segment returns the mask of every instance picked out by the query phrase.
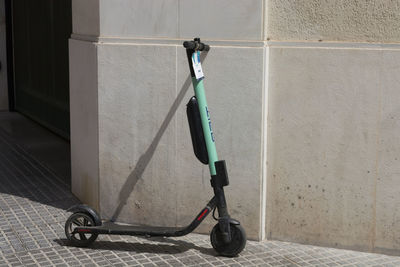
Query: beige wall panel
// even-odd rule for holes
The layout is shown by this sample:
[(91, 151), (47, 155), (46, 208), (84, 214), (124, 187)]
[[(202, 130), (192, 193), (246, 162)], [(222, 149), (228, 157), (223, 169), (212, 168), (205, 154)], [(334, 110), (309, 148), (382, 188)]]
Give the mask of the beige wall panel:
[(95, 44), (74, 40), (70, 40), (69, 47), (70, 59), (70, 113), (71, 123), (70, 127), (71, 153), (71, 174), (72, 192), (84, 203), (92, 206), (98, 208), (99, 171), (98, 124), (98, 92), (97, 88), (98, 84), (97, 75), (97, 48)]
[[(100, 45), (99, 50), (99, 122), (100, 158), (100, 208), (102, 215), (106, 218), (111, 218), (117, 215), (118, 220), (124, 222), (133, 222), (145, 224), (152, 223), (158, 225), (175, 224), (176, 212), (176, 194), (177, 186), (174, 166), (175, 156), (175, 118), (170, 118), (167, 124), (163, 124), (163, 120), (172, 104), (175, 98), (176, 78), (176, 48), (171, 46), (115, 45)], [(121, 212), (117, 211), (122, 208)]]
[(178, 0), (113, 0), (100, 0), (100, 14), (101, 20), (100, 24), (102, 36), (113, 37), (119, 36), (128, 37), (161, 37), (178, 38)]
[[(262, 194), (261, 183), (261, 144), (262, 88), (263, 73), (262, 68), (263, 48), (241, 48), (213, 47), (204, 60), (203, 68), (205, 75), (205, 87), (219, 159), (226, 160), (230, 183), (225, 189), (230, 215), (242, 223), (251, 239), (260, 239), (261, 209), (261, 198)], [(189, 208), (179, 213), (179, 218), (187, 222), (193, 215), (192, 206), (199, 210), (213, 194), (210, 185), (210, 178), (208, 166), (203, 165), (194, 157), (184, 105), (182, 106), (177, 112), (177, 140), (179, 140), (177, 149), (178, 157), (176, 163), (184, 190), (180, 191), (178, 195), (178, 206), (183, 204)], [(185, 50), (178, 47), (178, 93), (189, 76), (189, 70)], [(206, 234), (216, 222), (209, 217), (206, 224), (199, 229)], [(191, 85), (184, 99), (185, 104), (194, 93)]]
[[(118, 213), (118, 221), (160, 225), (187, 225), (213, 196), (208, 167), (201, 164), (194, 156), (186, 114), (186, 103), (194, 93), (190, 81), (185, 50), (179, 46), (108, 44), (99, 46), (99, 107), (100, 147), (100, 207), (102, 215), (109, 219)], [(263, 49), (221, 48), (212, 48), (204, 63), (204, 70), (206, 74), (205, 84), (220, 158), (227, 161), (231, 184), (226, 190), (231, 215), (242, 222), (252, 239), (259, 239), (261, 218), (260, 157), (261, 152), (262, 66)], [(197, 231), (208, 233), (215, 223), (210, 217)], [(119, 205), (121, 212), (116, 212)], [(244, 71), (243, 65), (248, 66)]]
[(380, 108), (379, 102), (381, 83), (382, 52), (378, 50), (336, 49), (322, 48), (281, 48), (277, 47), (270, 50), (269, 106), (268, 173), (267, 238), (277, 239), (312, 244), (345, 247), (364, 250), (370, 249), (374, 242), (377, 169), (377, 144)]
[(202, 0), (201, 2), (194, 0), (185, 0), (179, 2), (179, 33), (181, 38), (192, 38), (197, 36), (208, 39), (225, 40), (262, 40), (263, 8), (263, 1), (259, 0)]
[(265, 39), (284, 41), (288, 40), (293, 41), (316, 41), (320, 40), (327, 41), (362, 42), (400, 42), (400, 1), (396, 0), (354, 0), (350, 1), (346, 0), (268, 0), (265, 23)]
[(400, 88), (400, 79), (398, 73), (400, 69), (400, 50), (388, 50), (381, 53), (382, 60), (380, 63), (381, 73), (380, 86), (379, 90), (381, 95), (377, 102), (380, 101), (379, 134), (378, 138), (379, 146), (377, 157), (378, 167), (376, 198), (377, 196), (376, 211), (376, 238), (375, 245), (377, 251), (399, 255), (400, 243), (399, 239), (400, 233), (400, 199), (399, 195), (400, 187), (399, 179), (400, 169), (400, 138), (399, 134), (400, 130), (400, 93), (398, 89)]
[(72, 9), (73, 29), (73, 33), (77, 34), (93, 36), (98, 36), (100, 33), (100, 9), (99, 0), (72, 0)]

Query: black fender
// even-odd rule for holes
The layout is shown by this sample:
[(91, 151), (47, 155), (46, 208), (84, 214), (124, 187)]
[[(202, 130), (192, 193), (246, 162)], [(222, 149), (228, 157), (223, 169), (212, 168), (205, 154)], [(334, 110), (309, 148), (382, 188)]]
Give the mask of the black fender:
[(97, 211), (89, 206), (84, 204), (78, 204), (71, 207), (67, 210), (68, 212), (79, 213), (77, 212), (85, 213), (89, 215), (93, 218), (94, 221), (96, 226), (101, 226), (102, 224), (101, 218)]
[(230, 225), (231, 224), (236, 225), (240, 225), (240, 222), (238, 220), (231, 218), (229, 220)]
[(227, 243), (231, 242), (232, 238), (231, 228), (231, 225), (240, 225), (240, 222), (237, 220), (230, 218), (229, 215), (225, 217), (220, 217), (218, 220), (218, 224), (215, 226), (219, 226), (220, 231), (224, 242)]

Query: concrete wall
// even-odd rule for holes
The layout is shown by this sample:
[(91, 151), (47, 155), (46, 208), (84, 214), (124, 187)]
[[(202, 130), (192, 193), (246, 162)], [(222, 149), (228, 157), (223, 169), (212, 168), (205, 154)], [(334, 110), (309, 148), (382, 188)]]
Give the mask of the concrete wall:
[(262, 1), (258, 0), (205, 0), (200, 3), (195, 0), (187, 0), (183, 1), (173, 0), (146, 0), (148, 1), (134, 0), (129, 1), (123, 0), (118, 0), (112, 1), (104, 0), (100, 0), (100, 31), (102, 36), (146, 37), (181, 38), (191, 38), (198, 36), (208, 39), (221, 40), (259, 40), (262, 38), (263, 16)]
[(98, 36), (100, 32), (100, 9), (98, 0), (72, 0), (72, 11), (73, 29), (73, 33), (78, 34), (89, 36)]
[[(199, 36), (211, 43), (213, 48), (204, 59), (205, 85), (220, 159), (227, 160), (231, 184), (226, 190), (231, 215), (242, 222), (251, 239), (263, 239), (265, 211), (263, 205), (264, 189), (262, 155), (264, 148), (263, 114), (264, 104), (264, 75), (263, 68), (266, 52), (262, 41), (262, 2), (254, 0), (248, 1), (206, 1), (199, 6), (197, 1), (164, 0), (160, 1), (120, 1), (73, 1), (74, 26), (70, 49), (71, 79), (71, 114), (72, 190), (83, 201), (99, 208), (102, 216), (124, 222), (164, 225), (187, 225), (212, 197), (208, 167), (201, 164), (194, 156), (186, 116), (186, 103), (194, 93), (191, 84), (185, 51), (182, 45), (183, 40)], [(216, 222), (209, 218), (197, 231), (208, 233)], [(83, 25), (89, 18), (91, 26)]]
[(398, 43), (400, 39), (400, 1), (396, 0), (355, 0), (351, 1), (345, 0), (268, 0), (267, 11), (266, 9), (267, 18), (265, 21), (266, 37), (271, 40), (304, 41), (340, 41), (363, 42), (380, 42)]
[(400, 68), (400, 45), (387, 43), (399, 43), (399, 1), (324, 1), (320, 0), (282, 1), (269, 0), (268, 5), (268, 17), (265, 36), (270, 39), (269, 63), (268, 146), (267, 238), (396, 254), (400, 252), (399, 235), (399, 206), (398, 181), (400, 148), (398, 139), (400, 100), (398, 71)]
[(69, 58), (70, 66), (69, 70), (70, 76), (70, 131), (71, 153), (71, 188), (73, 193), (83, 202), (98, 208), (99, 174), (99, 141), (98, 137), (99, 133), (98, 108), (98, 69), (97, 48), (96, 44), (75, 40), (70, 40), (69, 45)]
[(7, 73), (7, 66), (6, 43), (6, 30), (5, 11), (4, 0), (0, 0), (0, 60), (1, 64), (0, 75), (0, 110), (8, 110), (8, 94)]

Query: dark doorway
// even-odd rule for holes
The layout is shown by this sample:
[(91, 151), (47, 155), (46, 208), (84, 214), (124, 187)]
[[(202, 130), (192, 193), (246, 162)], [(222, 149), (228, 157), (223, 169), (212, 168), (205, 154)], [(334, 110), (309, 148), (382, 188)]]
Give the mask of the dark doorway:
[(12, 0), (10, 12), (12, 24), (13, 58), (14, 69), (13, 86), (14, 95), (12, 100), (15, 110), (34, 120), (54, 132), (69, 139), (69, 78), (68, 43), (72, 30), (72, 13), (71, 0)]

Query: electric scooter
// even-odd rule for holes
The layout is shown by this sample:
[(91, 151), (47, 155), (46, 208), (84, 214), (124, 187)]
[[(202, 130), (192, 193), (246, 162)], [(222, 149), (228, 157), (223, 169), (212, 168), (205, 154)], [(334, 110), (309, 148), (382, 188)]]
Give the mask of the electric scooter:
[[(229, 184), (225, 160), (218, 160), (213, 132), (203, 84), (204, 76), (201, 68), (200, 55), (200, 51), (209, 51), (210, 47), (200, 41), (200, 38), (196, 38), (192, 41), (186, 41), (182, 44), (186, 49), (187, 56), (195, 94), (189, 101), (187, 105), (187, 114), (192, 141), (194, 152), (199, 161), (206, 165), (208, 164), (211, 176), (211, 185), (214, 192), (214, 196), (187, 227), (156, 227), (146, 226), (124, 225), (108, 222), (103, 223), (97, 211), (86, 205), (76, 205), (67, 210), (74, 213), (67, 220), (65, 226), (65, 232), (66, 236), (72, 245), (81, 247), (88, 246), (95, 241), (99, 234), (118, 235), (175, 237), (187, 235), (193, 231), (206, 217), (212, 211), (213, 216), (218, 222), (213, 228), (210, 234), (211, 243), (216, 252), (223, 256), (232, 257), (237, 255), (244, 249), (246, 242), (246, 235), (245, 231), (238, 221), (230, 217), (228, 211), (223, 187)], [(219, 217), (215, 218), (215, 209), (217, 209)]]

